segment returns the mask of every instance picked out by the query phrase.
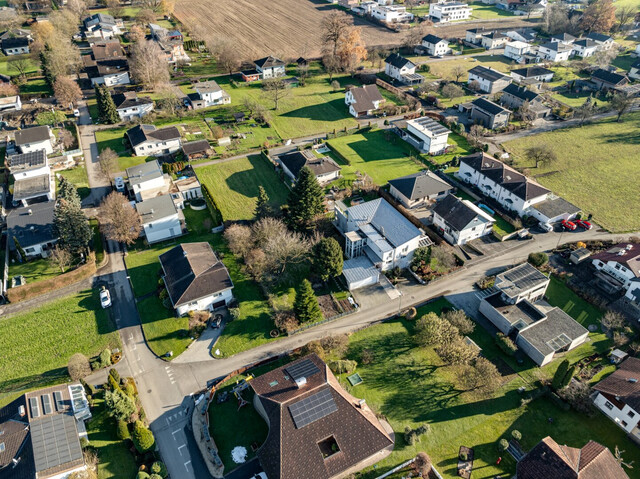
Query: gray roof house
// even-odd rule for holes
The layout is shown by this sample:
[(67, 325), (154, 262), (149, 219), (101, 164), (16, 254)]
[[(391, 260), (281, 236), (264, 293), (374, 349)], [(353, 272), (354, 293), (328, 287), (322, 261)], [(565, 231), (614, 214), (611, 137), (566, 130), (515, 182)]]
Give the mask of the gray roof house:
[(429, 170), (426, 170), (421, 172), (389, 180), (390, 190), (390, 194), (405, 206), (411, 208), (444, 198), (449, 193), (453, 191), (454, 187)]
[(497, 275), (495, 281), (495, 287), (502, 293), (502, 297), (506, 302), (514, 304), (526, 299), (532, 302), (542, 299), (551, 279), (527, 262), (522, 264)]
[(15, 239), (28, 257), (46, 256), (48, 251), (53, 245), (57, 239), (53, 231), (53, 225), (55, 202), (44, 202), (18, 208), (11, 210), (7, 216), (7, 237), (9, 242), (9, 246), (12, 251), (16, 250)]
[(296, 150), (291, 152), (279, 155), (276, 160), (280, 165), (287, 176), (293, 181), (295, 181), (303, 167), (308, 167), (312, 172), (320, 184), (326, 184), (338, 178), (341, 170), (341, 168), (334, 160), (327, 156), (321, 158), (317, 157), (309, 150), (304, 150), (300, 151)]
[(502, 90), (511, 82), (511, 78), (508, 76), (498, 71), (488, 67), (478, 65), (468, 71), (468, 85), (477, 84), (479, 91), (486, 93), (492, 94)]
[(179, 316), (193, 310), (212, 310), (226, 305), (233, 299), (232, 290), (234, 286), (227, 269), (213, 251), (209, 243), (204, 242), (184, 243), (173, 248), (159, 256), (160, 263), (163, 271), (163, 279), (173, 306)]
[(436, 204), (432, 211), (433, 215), (433, 225), (443, 236), (449, 243), (458, 245), (467, 243), (469, 241), (491, 234), (495, 220), (486, 212), (467, 200), (462, 200), (450, 194)]
[(596, 84), (599, 90), (614, 90), (627, 84), (629, 80), (625, 75), (617, 73), (602, 69), (597, 69), (592, 73), (591, 77), (591, 81)]
[(174, 153), (180, 149), (181, 145), (181, 136), (179, 130), (174, 126), (157, 129), (154, 125), (142, 124), (134, 127), (126, 131), (125, 135), (128, 139), (137, 156), (156, 156)]
[(170, 195), (162, 195), (147, 199), (135, 205), (137, 211), (140, 216), (146, 239), (150, 244), (183, 235), (183, 230), (184, 214), (176, 206)]
[(154, 103), (152, 99), (148, 97), (138, 97), (135, 92), (115, 93), (112, 96), (116, 109), (121, 120), (126, 121), (130, 121), (144, 116), (154, 110)]
[[(469, 115), (470, 119), (477, 123), (481, 124), (487, 128), (492, 129), (496, 129), (506, 127), (509, 122), (511, 111), (498, 105), (498, 104), (481, 97), (474, 100), (470, 103), (470, 111)], [(466, 105), (460, 107), (464, 109)]]
[(18, 150), (22, 153), (27, 153), (41, 149), (45, 149), (47, 154), (53, 153), (53, 140), (51, 131), (48, 126), (35, 126), (16, 131), (15, 134), (15, 144)]
[(542, 104), (542, 96), (537, 93), (530, 90), (523, 86), (511, 83), (501, 92), (500, 103), (510, 109), (519, 109), (528, 101), (529, 111), (533, 114), (536, 119), (545, 118), (552, 110)]

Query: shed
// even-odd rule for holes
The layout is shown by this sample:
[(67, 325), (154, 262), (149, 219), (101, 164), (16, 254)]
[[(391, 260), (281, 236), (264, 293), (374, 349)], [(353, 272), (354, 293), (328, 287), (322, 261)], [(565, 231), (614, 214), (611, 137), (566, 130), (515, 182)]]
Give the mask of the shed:
[(610, 359), (613, 364), (620, 364), (624, 359), (628, 357), (627, 353), (618, 349), (614, 349), (610, 354)]
[(580, 248), (575, 250), (570, 254), (570, 261), (574, 264), (578, 264), (586, 259), (590, 256), (591, 256), (591, 253), (588, 249), (584, 248)]

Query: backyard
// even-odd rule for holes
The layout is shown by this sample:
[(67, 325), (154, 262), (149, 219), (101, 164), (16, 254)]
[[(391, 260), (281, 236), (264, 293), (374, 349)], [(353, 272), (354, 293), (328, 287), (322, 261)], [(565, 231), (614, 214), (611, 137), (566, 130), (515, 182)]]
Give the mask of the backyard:
[(495, 69), (504, 73), (508, 73), (511, 66), (509, 59), (501, 55), (478, 55), (473, 57), (463, 58), (453, 57), (450, 59), (439, 61), (432, 61), (428, 63), (430, 67), (430, 75), (434, 76), (437, 78), (447, 79), (451, 80), (455, 79), (452, 72), (456, 67), (460, 66), (464, 69), (465, 73), (459, 80), (466, 82), (467, 78), (466, 72), (472, 68), (479, 65)]
[[(637, 231), (640, 227), (640, 215), (628, 213), (640, 209), (640, 192), (636, 186), (640, 181), (640, 170), (637, 166), (637, 132), (640, 127), (640, 112), (626, 114), (620, 123), (611, 118), (580, 127), (561, 129), (508, 142), (503, 145), (514, 157), (514, 165), (520, 168), (530, 168), (532, 176), (539, 182), (567, 200), (579, 206), (584, 212), (593, 214), (595, 222), (611, 232)], [(549, 165), (534, 168), (525, 157), (525, 151), (532, 145), (547, 144), (554, 150), (558, 159)], [(622, 203), (626, 208), (619, 208)]]
[(87, 173), (84, 164), (82, 164), (71, 169), (64, 170), (58, 172), (61, 176), (65, 177), (68, 181), (75, 185), (82, 200), (90, 195), (90, 190)]

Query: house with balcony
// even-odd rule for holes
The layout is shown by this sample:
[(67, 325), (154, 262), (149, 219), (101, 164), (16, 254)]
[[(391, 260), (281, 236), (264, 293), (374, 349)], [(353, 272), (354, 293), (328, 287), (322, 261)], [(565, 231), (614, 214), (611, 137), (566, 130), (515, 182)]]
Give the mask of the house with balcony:
[(44, 258), (48, 256), (51, 249), (55, 244), (57, 240), (53, 227), (54, 217), (55, 202), (49, 201), (36, 203), (28, 206), (22, 206), (10, 210), (7, 216), (7, 237), (10, 251), (20, 253), (20, 248), (24, 253), (27, 259), (36, 258), (40, 257)]
[(451, 131), (433, 119), (427, 116), (409, 120), (397, 120), (393, 122), (396, 131), (402, 139), (406, 141), (423, 153), (434, 155), (443, 154), (446, 150), (448, 137)]
[(122, 93), (112, 94), (112, 98), (116, 107), (116, 110), (121, 120), (126, 122), (141, 118), (154, 110), (154, 103), (152, 99), (148, 97), (138, 97), (136, 92), (126, 92)]
[(606, 250), (591, 256), (592, 264), (597, 271), (596, 276), (598, 280), (598, 284), (604, 289), (610, 292), (615, 292), (623, 290), (627, 291), (631, 288), (636, 286), (636, 283), (640, 277), (640, 244), (630, 243), (620, 243)]
[(122, 19), (116, 19), (110, 15), (102, 13), (98, 13), (90, 16), (83, 20), (83, 33), (86, 39), (110, 39), (123, 33), (123, 28), (124, 28)]
[(188, 95), (190, 102), (194, 109), (204, 108), (231, 103), (231, 96), (224, 90), (223, 90), (215, 80), (210, 80), (205, 82), (201, 82), (194, 84), (195, 93)]
[(446, 23), (461, 20), (466, 20), (471, 17), (472, 9), (467, 3), (453, 1), (441, 0), (437, 3), (433, 3), (429, 5), (429, 16), (432, 21), (442, 23)]
[(584, 39), (576, 40), (572, 45), (572, 55), (577, 56), (584, 59), (593, 56), (598, 50), (598, 45), (595, 41), (588, 39)]
[(458, 198), (452, 194), (448, 194), (447, 196), (436, 204), (432, 211), (433, 215), (433, 225), (444, 238), (450, 243), (454, 245), (461, 245), (478, 238), (491, 234), (496, 220), (486, 212), (469, 201)]
[(495, 31), (486, 34), (481, 37), (481, 46), (488, 50), (503, 48), (510, 39), (501, 33)]
[(149, 244), (155, 243), (177, 237), (183, 235), (184, 216), (183, 211), (176, 207), (175, 203), (170, 195), (162, 195), (147, 199), (135, 205), (136, 210), (140, 217), (143, 230), (143, 235)]
[(138, 202), (142, 202), (146, 199), (161, 195), (168, 193), (171, 187), (171, 179), (169, 175), (163, 173), (158, 160), (153, 160), (127, 168), (125, 172), (127, 179), (129, 195)]
[(451, 53), (451, 49), (448, 41), (444, 39), (432, 34), (427, 34), (422, 40), (421, 45), (427, 54), (434, 56), (443, 56)]
[(91, 82), (92, 86), (100, 85), (111, 86), (127, 85), (131, 83), (129, 71), (128, 61), (124, 58), (111, 58), (113, 59), (99, 60), (84, 69)]
[(474, 45), (480, 45), (482, 40), (483, 35), (489, 34), (493, 31), (488, 29), (484, 27), (480, 27), (471, 29), (465, 31), (465, 41)]
[(286, 75), (285, 74), (285, 63), (281, 60), (272, 56), (268, 56), (254, 61), (254, 63), (256, 70), (259, 74), (261, 79), (274, 78)]
[(15, 145), (18, 151), (24, 154), (37, 151), (38, 150), (45, 150), (46, 154), (52, 154), (53, 152), (54, 137), (49, 126), (35, 126), (15, 131)]
[(525, 59), (525, 55), (530, 52), (531, 46), (529, 43), (518, 41), (513, 41), (505, 44), (504, 56), (518, 63), (524, 63)]
[(414, 17), (412, 13), (407, 12), (406, 7), (402, 5), (392, 4), (386, 5), (376, 4), (372, 6), (370, 15), (378, 21), (390, 24), (399, 23), (404, 23), (413, 21)]
[(540, 59), (555, 62), (568, 61), (573, 51), (573, 45), (559, 42), (549, 42), (539, 46), (537, 55)]
[(542, 103), (543, 97), (539, 94), (522, 86), (512, 83), (505, 88), (501, 93), (500, 99), (500, 103), (504, 106), (512, 110), (516, 110), (521, 108), (526, 104), (535, 119), (545, 118), (551, 113), (551, 109)]
[(181, 139), (180, 132), (174, 126), (157, 129), (154, 125), (142, 124), (134, 127), (126, 131), (125, 135), (128, 139), (134, 151), (137, 156), (158, 156), (172, 154), (179, 150), (181, 146)]
[(424, 77), (416, 72), (417, 65), (407, 59), (396, 53), (391, 53), (385, 60), (385, 74), (403, 84), (408, 85), (416, 85), (424, 82)]
[(468, 71), (468, 85), (476, 84), (479, 91), (490, 94), (496, 93), (504, 88), (512, 81), (510, 77), (494, 69), (480, 65), (474, 67)]
[(20, 111), (22, 108), (22, 103), (19, 95), (14, 95), (0, 98), (0, 112), (15, 111)]

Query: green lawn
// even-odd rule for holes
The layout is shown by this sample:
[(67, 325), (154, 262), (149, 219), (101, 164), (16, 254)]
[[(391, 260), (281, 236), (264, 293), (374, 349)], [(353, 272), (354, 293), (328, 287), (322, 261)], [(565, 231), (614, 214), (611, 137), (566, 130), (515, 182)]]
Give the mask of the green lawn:
[(40, 66), (38, 61), (34, 60), (29, 54), (25, 55), (5, 56), (4, 55), (0, 57), (0, 74), (11, 76), (18, 76), (20, 73), (11, 67), (11, 60), (15, 59), (19, 59), (26, 58), (28, 62), (28, 66), (25, 72), (25, 74), (33, 73), (38, 71)]
[(91, 191), (90, 190), (87, 173), (84, 164), (78, 166), (71, 169), (65, 170), (58, 172), (61, 175), (76, 186), (81, 199), (83, 199), (89, 196)]
[(145, 162), (155, 158), (153, 157), (135, 156), (127, 156), (124, 154), (128, 152), (124, 135), (127, 130), (126, 126), (125, 127), (118, 128), (103, 130), (99, 130), (95, 132), (96, 141), (100, 152), (107, 148), (110, 148), (120, 155), (118, 162), (119, 170), (123, 171), (128, 168)]
[(456, 133), (451, 133), (448, 138), (448, 145), (454, 145), (455, 149), (449, 153), (443, 155), (433, 156), (429, 157), (430, 161), (440, 165), (448, 163), (452, 161), (455, 156), (464, 156), (469, 154), (473, 151), (471, 147), (466, 139), (460, 135)]
[[(505, 148), (514, 156), (516, 167), (531, 169), (531, 174), (542, 184), (581, 208), (586, 213), (592, 213), (596, 223), (613, 232), (637, 231), (640, 227), (640, 215), (630, 213), (640, 209), (640, 190), (636, 187), (640, 181), (640, 169), (637, 164), (637, 133), (640, 126), (640, 113), (634, 112), (624, 116), (622, 122), (617, 123), (614, 118), (601, 121), (584, 126), (557, 130), (504, 143)], [(531, 168), (531, 164), (523, 155), (528, 147), (545, 143), (553, 149), (559, 159), (550, 165)], [(619, 208), (622, 203), (626, 208)]]
[(421, 162), (412, 161), (408, 156), (412, 154), (418, 158), (418, 152), (410, 145), (388, 130), (372, 130), (372, 131), (336, 138), (328, 141), (329, 146), (349, 160), (350, 165), (345, 164), (338, 155), (334, 156), (340, 162), (342, 169), (341, 173), (345, 180), (354, 180), (356, 170), (369, 175), (376, 184), (383, 186), (391, 179), (418, 172), (424, 168)]
[(21, 263), (16, 262), (10, 263), (9, 272), (9, 278), (22, 275), (26, 280), (27, 284), (29, 284), (52, 278), (61, 274), (59, 268), (51, 263), (49, 260), (43, 258)]
[[(579, 107), (583, 105), (589, 96), (589, 93), (574, 93), (567, 91), (564, 92), (554, 93), (550, 96), (555, 99), (573, 108)], [(610, 103), (596, 98), (597, 105), (600, 107), (607, 107)]]
[[(511, 64), (509, 60), (501, 55), (478, 55), (470, 58), (461, 58), (453, 57), (449, 60), (441, 61), (433, 61), (429, 62), (430, 69), (430, 73), (438, 78), (449, 79), (454, 79), (452, 72), (457, 66), (461, 66), (465, 72), (476, 66), (480, 65), (492, 68), (505, 73), (509, 73), (509, 68)], [(467, 78), (466, 73), (459, 80), (466, 82)]]
[(45, 304), (27, 313), (0, 319), (3, 337), (12, 339), (3, 345), (0, 357), (0, 402), (7, 392), (15, 393), (47, 383), (68, 379), (66, 368), (68, 360), (73, 354), (80, 352), (88, 356), (96, 355), (106, 347), (117, 347), (121, 342), (107, 311), (100, 307), (97, 289), (83, 291), (75, 295)]
[(51, 89), (43, 78), (37, 78), (35, 79), (30, 79), (22, 85), (20, 85), (20, 93), (25, 94), (39, 96), (50, 96), (54, 94)]
[(101, 394), (100, 397), (93, 397), (92, 418), (87, 424), (88, 439), (93, 449), (94, 447), (99, 459), (98, 470), (98, 479), (123, 478), (134, 477), (137, 471), (137, 467), (133, 455), (127, 448), (127, 444), (117, 438), (115, 421), (107, 413), (104, 401)]
[(188, 317), (176, 317), (174, 311), (164, 307), (157, 295), (152, 295), (137, 303), (138, 308), (146, 340), (150, 347), (156, 355), (161, 356), (172, 350), (174, 358), (183, 352), (191, 342), (188, 332)]
[(225, 221), (253, 220), (259, 185), (264, 187), (274, 207), (278, 207), (286, 202), (288, 190), (275, 172), (271, 165), (258, 155), (253, 155), (248, 157), (196, 169), (199, 180), (207, 186), (217, 205)]

